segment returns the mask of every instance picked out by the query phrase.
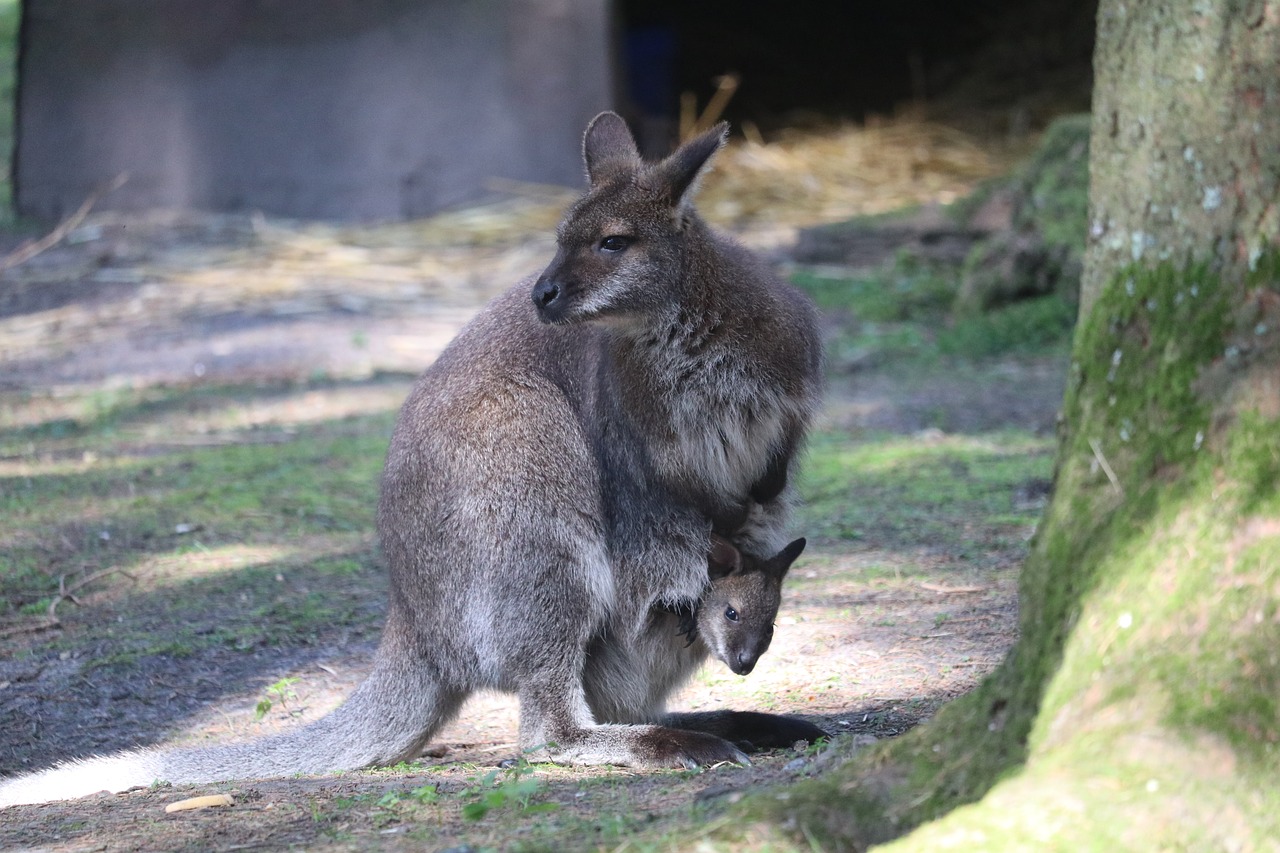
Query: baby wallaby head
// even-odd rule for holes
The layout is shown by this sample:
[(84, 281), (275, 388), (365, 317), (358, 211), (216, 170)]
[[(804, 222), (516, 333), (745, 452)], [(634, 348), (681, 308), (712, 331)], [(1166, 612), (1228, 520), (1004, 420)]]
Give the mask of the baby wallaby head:
[(776, 555), (766, 560), (759, 560), (743, 555), (725, 540), (715, 536), (709, 561), (710, 583), (697, 607), (696, 630), (710, 652), (738, 675), (747, 675), (768, 648), (773, 636), (775, 619), (780, 605), (782, 582), (791, 565), (803, 551), (807, 541), (801, 538), (792, 542)]

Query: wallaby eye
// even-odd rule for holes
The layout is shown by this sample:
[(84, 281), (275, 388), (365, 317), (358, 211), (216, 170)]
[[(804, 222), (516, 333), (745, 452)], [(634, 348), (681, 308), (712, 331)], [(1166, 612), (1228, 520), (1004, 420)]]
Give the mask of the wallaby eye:
[(732, 606), (728, 606), (725, 611), (725, 618), (732, 622), (737, 622), (739, 619), (739, 614)]
[(600, 250), (605, 252), (612, 253), (622, 252), (631, 245), (631, 238), (620, 235), (610, 235), (602, 239), (599, 245)]

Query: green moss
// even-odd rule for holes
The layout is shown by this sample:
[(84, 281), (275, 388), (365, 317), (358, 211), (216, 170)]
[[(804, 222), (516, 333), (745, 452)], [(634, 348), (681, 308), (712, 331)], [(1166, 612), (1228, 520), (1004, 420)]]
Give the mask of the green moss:
[(1015, 180), (1020, 200), (1014, 215), (1014, 230), (1033, 230), (1040, 234), (1046, 244), (1071, 247), (1077, 255), (1083, 252), (1087, 225), (1089, 177), (1088, 171), (1091, 118), (1089, 113), (1060, 117), (1049, 125), (1030, 160), (1020, 168)]
[(1203, 440), (1211, 405), (1201, 399), (1194, 382), (1206, 366), (1223, 355), (1230, 325), (1229, 294), (1203, 264), (1183, 271), (1163, 263), (1152, 271), (1135, 267), (1120, 272), (1095, 305), (1089, 322), (1079, 333), (1073, 357), (1074, 382), (1069, 384), (1066, 408), (1073, 420), (1073, 450), (1079, 451), (1096, 441), (1125, 490), (1139, 492), (1158, 482), (1153, 476), (1194, 456)]
[(1180, 629), (1176, 642), (1149, 650), (1170, 700), (1170, 721), (1176, 725), (1201, 727), (1231, 741), (1244, 761), (1254, 763), (1273, 775), (1280, 771), (1280, 529), (1273, 521), (1280, 516), (1280, 422), (1244, 412), (1230, 430), (1226, 445), (1200, 482), (1199, 501), (1212, 496), (1213, 509), (1193, 536), (1183, 531), (1183, 537), (1218, 556), (1214, 572), (1178, 572), (1162, 618), (1176, 621)]
[(1014, 353), (1043, 352), (1065, 345), (1075, 324), (1076, 307), (1058, 295), (1051, 295), (1019, 301), (992, 311), (958, 317), (952, 325), (939, 331), (937, 338), (937, 350), (943, 355), (977, 359)]
[(1025, 686), (1045, 685), (1058, 668), (1064, 646), (1087, 595), (1105, 574), (1109, 555), (1127, 553), (1134, 541), (1140, 542), (1160, 507), (1178, 503), (1191, 483), (1177, 480), (1195, 460), (1205, 441), (1211, 408), (1197, 393), (1196, 382), (1204, 368), (1222, 355), (1230, 327), (1225, 289), (1201, 266), (1180, 272), (1166, 264), (1151, 270), (1132, 268), (1120, 272), (1092, 309), (1091, 316), (1078, 332), (1065, 405), (1067, 433), (1059, 453), (1058, 492), (1066, 497), (1054, 503), (1022, 577)]

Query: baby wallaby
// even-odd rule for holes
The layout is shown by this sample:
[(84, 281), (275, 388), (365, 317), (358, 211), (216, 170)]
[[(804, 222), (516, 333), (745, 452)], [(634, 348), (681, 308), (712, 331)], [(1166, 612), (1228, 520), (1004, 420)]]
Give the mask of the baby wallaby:
[(682, 620), (681, 629), (691, 642), (700, 641), (705, 644), (710, 654), (721, 661), (737, 674), (745, 676), (753, 670), (759, 659), (768, 649), (774, 634), (774, 623), (781, 601), (782, 582), (791, 566), (804, 550), (807, 540), (800, 538), (790, 543), (779, 553), (768, 559), (759, 559), (744, 555), (726, 541), (714, 536), (709, 567), (711, 583), (687, 619)]

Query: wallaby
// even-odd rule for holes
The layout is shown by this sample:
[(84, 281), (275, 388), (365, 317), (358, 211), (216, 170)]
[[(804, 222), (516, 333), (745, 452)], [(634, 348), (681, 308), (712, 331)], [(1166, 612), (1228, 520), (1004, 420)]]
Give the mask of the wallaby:
[(746, 712), (666, 715), (670, 658), (682, 644), (651, 617), (653, 607), (700, 599), (708, 582), (707, 560), (713, 531), (749, 557), (765, 558), (782, 550), (790, 502), (789, 469), (820, 399), (822, 366), (815, 311), (808, 299), (775, 276), (759, 258), (706, 226), (689, 203), (698, 178), (727, 135), (723, 124), (684, 143), (660, 163), (644, 163), (622, 118), (605, 112), (588, 124), (583, 147), (589, 189), (566, 213), (557, 231), (557, 253), (540, 277), (522, 282), (486, 306), (423, 374), (403, 406), (392, 437), (382, 479), (377, 528), (390, 575), (390, 599), (384, 633), (369, 676), (335, 712), (293, 732), (241, 744), (195, 749), (151, 749), (89, 759), (0, 783), (0, 804), (65, 798), (163, 781), (192, 782), (324, 772), (412, 760), (476, 689), (491, 688), (517, 693), (521, 745), (565, 763), (664, 767), (747, 761), (735, 741), (770, 747), (823, 735), (805, 721)]
[(760, 657), (768, 650), (774, 634), (774, 622), (781, 603), (781, 589), (786, 573), (805, 548), (806, 540), (802, 538), (792, 542), (778, 554), (767, 560), (744, 557), (731, 547), (727, 559), (716, 560), (716, 552), (724, 547), (713, 541), (709, 571), (710, 583), (694, 606), (683, 612), (678, 631), (688, 640), (688, 645), (702, 644), (710, 655), (721, 661), (736, 674), (745, 676), (753, 670)]
[[(741, 554), (730, 542), (714, 534), (707, 567), (710, 581), (698, 601), (654, 605), (648, 624), (632, 651), (642, 650), (645, 660), (652, 661), (637, 692), (606, 692), (594, 690), (599, 683), (614, 691), (627, 682), (626, 669), (635, 658), (620, 654), (616, 646), (602, 642), (589, 649), (589, 661), (596, 672), (613, 670), (613, 678), (587, 678), (588, 697), (593, 707), (613, 719), (654, 720), (668, 696), (688, 681), (711, 654), (740, 675), (748, 674), (772, 641), (774, 619), (781, 603), (781, 581), (806, 544), (804, 539), (794, 541), (771, 559), (762, 560)], [(672, 714), (660, 718), (666, 725), (718, 734), (745, 749), (789, 745), (799, 739), (812, 742), (826, 733), (801, 720), (756, 712), (716, 711)], [(634, 703), (643, 705), (646, 690), (654, 706), (636, 713)]]

